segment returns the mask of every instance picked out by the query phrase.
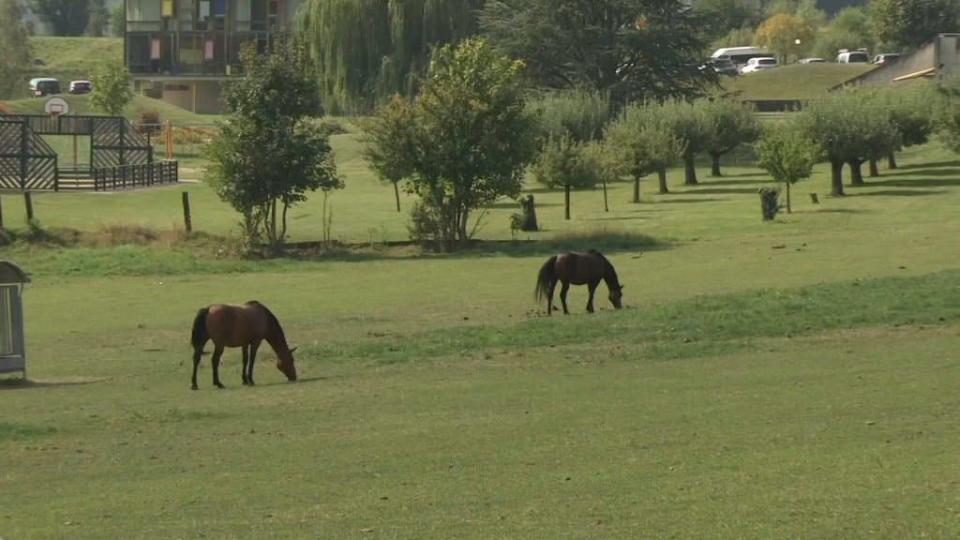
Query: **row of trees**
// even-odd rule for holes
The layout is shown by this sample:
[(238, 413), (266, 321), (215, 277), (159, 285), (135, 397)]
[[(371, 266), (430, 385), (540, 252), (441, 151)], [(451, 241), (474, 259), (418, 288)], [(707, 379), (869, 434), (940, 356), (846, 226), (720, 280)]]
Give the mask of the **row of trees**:
[(863, 47), (873, 50), (881, 48), (891, 52), (912, 50), (928, 42), (938, 33), (953, 32), (960, 29), (960, 3), (956, 0), (871, 0), (863, 7), (852, 6), (842, 9), (830, 20), (815, 0), (779, 0), (762, 7), (752, 0), (702, 0), (697, 4), (697, 8), (711, 15), (714, 48), (754, 44), (767, 46), (783, 58), (810, 55), (831, 58), (842, 48), (853, 49)]

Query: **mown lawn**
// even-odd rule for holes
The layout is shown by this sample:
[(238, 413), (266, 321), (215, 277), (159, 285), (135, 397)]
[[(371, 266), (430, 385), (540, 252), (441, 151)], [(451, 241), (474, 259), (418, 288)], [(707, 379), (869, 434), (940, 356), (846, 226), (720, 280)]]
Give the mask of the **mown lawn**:
[[(196, 229), (210, 235), (232, 234), (237, 218), (203, 185), (116, 194), (54, 194), (34, 197), (43, 227), (72, 227), (98, 234), (102, 244), (60, 249), (22, 244), (0, 248), (34, 275), (25, 292), (31, 384), (0, 384), (0, 452), (10, 465), (0, 470), (0, 536), (5, 538), (198, 537), (452, 538), (953, 537), (960, 535), (955, 381), (960, 347), (960, 161), (935, 145), (903, 153), (901, 167), (840, 198), (827, 197), (826, 170), (798, 187), (794, 213), (762, 224), (756, 189), (766, 181), (760, 171), (741, 165), (695, 187), (679, 187), (679, 173), (670, 173), (675, 193), (628, 204), (629, 185), (614, 185), (607, 214), (599, 191), (574, 193), (574, 221), (563, 222), (562, 195), (531, 186), (545, 231), (508, 242), (509, 200), (490, 208), (480, 238), (491, 241), (454, 255), (437, 255), (379, 244), (405, 238), (405, 214), (395, 213), (391, 191), (365, 171), (353, 134), (334, 138), (347, 189), (333, 195), (334, 237), (364, 245), (334, 255), (259, 261), (234, 258), (218, 236), (176, 240), (181, 188), (191, 191)], [(203, 361), (198, 392), (189, 391), (189, 327), (196, 309), (213, 301), (262, 300), (280, 317), (297, 352), (301, 382), (290, 384), (272, 367), (273, 353), (261, 353), (255, 389), (239, 385), (239, 351), (226, 353), (222, 392), (211, 388), (208, 359)], [(592, 244), (607, 250), (624, 283), (626, 309), (614, 312), (602, 297), (598, 314), (584, 315), (585, 290), (571, 290), (572, 316), (543, 317), (531, 299), (536, 270), (551, 251)], [(293, 240), (318, 239), (320, 198), (315, 196), (292, 214)], [(114, 245), (134, 225), (153, 227), (163, 238), (146, 245)], [(1, 196), (5, 223), (22, 223), (20, 196)], [(821, 204), (811, 204), (806, 192), (820, 192)]]

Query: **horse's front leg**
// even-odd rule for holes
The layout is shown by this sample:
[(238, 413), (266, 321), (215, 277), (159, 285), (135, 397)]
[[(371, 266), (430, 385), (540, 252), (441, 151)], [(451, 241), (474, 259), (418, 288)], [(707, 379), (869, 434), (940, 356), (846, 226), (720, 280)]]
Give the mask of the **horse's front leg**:
[(248, 346), (242, 346), (242, 384), (247, 386), (248, 382), (247, 368), (248, 364)]
[(560, 293), (560, 297), (563, 309), (564, 314), (569, 314), (567, 303), (567, 294), (570, 286), (568, 282), (562, 282), (561, 290)]
[(219, 376), (219, 368), (220, 360), (224, 350), (223, 346), (217, 345), (213, 354), (212, 360), (213, 376), (213, 384), (217, 387), (222, 389), (224, 386), (221, 382)]
[(253, 377), (255, 360), (257, 351), (260, 345), (261, 345), (261, 341), (258, 340), (250, 344), (249, 369), (247, 377), (248, 384), (252, 386), (255, 385), (254, 379)]
[(194, 390), (198, 390), (197, 377), (197, 373), (203, 350), (203, 345), (199, 347), (195, 349), (193, 360), (192, 384), (191, 388)]
[(587, 306), (587, 312), (592, 313), (594, 312), (594, 308), (593, 304), (595, 291), (599, 285), (599, 281), (597, 281), (588, 283), (588, 288), (589, 294)]

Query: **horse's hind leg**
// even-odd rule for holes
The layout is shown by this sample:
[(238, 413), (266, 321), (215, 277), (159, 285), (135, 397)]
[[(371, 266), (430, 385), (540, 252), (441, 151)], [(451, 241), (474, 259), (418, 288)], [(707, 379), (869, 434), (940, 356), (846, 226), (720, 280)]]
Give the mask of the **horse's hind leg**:
[(217, 345), (213, 354), (212, 360), (213, 376), (213, 384), (217, 387), (222, 389), (224, 386), (221, 382), (219, 376), (219, 368), (220, 360), (224, 350), (222, 346)]
[(569, 314), (566, 298), (570, 286), (568, 282), (563, 282), (561, 287), (560, 296), (564, 314)]
[(548, 315), (552, 315), (553, 307), (553, 302), (554, 294), (557, 282), (553, 281), (549, 286), (547, 295), (548, 303)]
[(256, 355), (258, 349), (262, 342), (258, 340), (250, 344), (249, 365), (248, 370), (247, 381), (250, 386), (254, 386), (255, 384), (253, 376), (254, 372), (254, 367)]
[(195, 349), (193, 360), (192, 384), (191, 388), (194, 390), (198, 390), (197, 378), (197, 374), (198, 368), (201, 358), (203, 349), (203, 345), (199, 347)]
[(594, 312), (594, 308), (593, 304), (595, 291), (599, 285), (599, 281), (598, 281), (588, 283), (589, 296), (587, 306), (587, 312), (592, 313)]
[(242, 384), (247, 386), (248, 382), (247, 368), (248, 364), (248, 346), (242, 346)]

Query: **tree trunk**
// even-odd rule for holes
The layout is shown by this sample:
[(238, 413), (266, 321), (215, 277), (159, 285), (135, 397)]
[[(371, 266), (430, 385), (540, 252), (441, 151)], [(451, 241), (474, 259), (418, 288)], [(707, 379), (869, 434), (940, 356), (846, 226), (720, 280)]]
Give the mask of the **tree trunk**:
[(863, 186), (864, 182), (861, 168), (862, 162), (857, 160), (853, 160), (848, 163), (850, 169), (851, 177), (851, 186)]
[(669, 190), (667, 184), (666, 169), (661, 168), (657, 171), (658, 173), (659, 187), (659, 194), (665, 194), (669, 193)]
[(791, 199), (791, 183), (786, 181), (786, 209), (788, 214), (792, 214)]
[(696, 174), (695, 160), (695, 156), (693, 153), (689, 153), (684, 157), (685, 165), (685, 185), (698, 185), (698, 182)]
[(394, 181), (393, 185), (394, 185), (395, 192), (396, 210), (398, 213), (401, 212), (400, 198), (399, 193), (398, 183)]
[(890, 152), (888, 156), (888, 168), (891, 169), (896, 169), (898, 168), (896, 160), (895, 153), (894, 152)]
[(634, 177), (633, 194), (633, 198), (632, 203), (640, 203), (640, 179), (639, 175)]
[(878, 168), (878, 163), (876, 159), (869, 159), (869, 175), (871, 178), (880, 176)]
[(603, 179), (602, 182), (603, 193), (604, 203), (604, 210), (605, 212), (609, 212), (608, 198), (607, 183), (606, 179)]
[(721, 177), (722, 175), (720, 167), (720, 159), (721, 155), (718, 153), (711, 153), (712, 162), (711, 173), (711, 177)]
[(565, 220), (571, 220), (570, 203), (570, 196), (571, 188), (568, 183), (565, 187)]
[(831, 161), (831, 194), (835, 196), (841, 196), (845, 195), (842, 180), (843, 161)]

